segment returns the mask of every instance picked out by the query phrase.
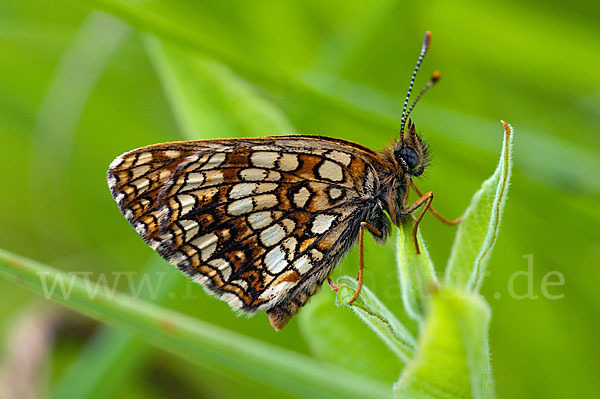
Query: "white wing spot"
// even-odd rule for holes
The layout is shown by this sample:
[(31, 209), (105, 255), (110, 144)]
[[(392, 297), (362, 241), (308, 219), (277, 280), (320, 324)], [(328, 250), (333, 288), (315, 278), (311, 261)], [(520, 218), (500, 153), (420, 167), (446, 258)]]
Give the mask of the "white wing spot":
[(333, 181), (343, 181), (343, 173), (342, 169), (340, 165), (329, 160), (325, 160), (321, 165), (318, 170), (320, 177)]
[(140, 193), (146, 191), (145, 189), (150, 185), (150, 180), (146, 178), (142, 178), (135, 181), (131, 182), (136, 188), (138, 193)]
[(214, 186), (205, 189), (194, 191), (192, 192), (199, 198), (200, 202), (212, 200), (210, 199), (219, 192), (219, 188)]
[(266, 171), (261, 169), (260, 169), (248, 168), (250, 169), (245, 169), (240, 172), (240, 175), (243, 180), (248, 181), (260, 181), (264, 180), (267, 175)]
[(119, 166), (124, 169), (130, 168), (135, 165), (134, 164), (135, 159), (135, 155), (127, 154), (122, 155), (122, 157), (123, 162), (119, 165)]
[(248, 284), (246, 280), (241, 279), (237, 279), (231, 282), (236, 285), (237, 285), (244, 290), (247, 290), (248, 286)]
[(286, 218), (281, 221), (285, 229), (287, 234), (290, 234), (294, 229), (296, 225), (294, 221), (292, 219)]
[(152, 160), (153, 158), (153, 154), (150, 152), (145, 152), (140, 155), (139, 155), (135, 164), (136, 166), (139, 165), (145, 164)]
[(229, 196), (232, 200), (233, 199), (250, 196), (253, 192), (258, 186), (258, 184), (256, 183), (239, 183), (232, 187), (231, 192), (230, 190)]
[(250, 214), (247, 218), (249, 223), (254, 230), (260, 229), (269, 225), (272, 221), (271, 212), (269, 211), (261, 211), (263, 212), (258, 212)]
[(265, 194), (254, 197), (257, 205), (256, 209), (259, 210), (271, 208), (277, 206), (279, 202), (276, 196), (272, 194)]
[(293, 201), (296, 207), (301, 208), (303, 208), (306, 204), (309, 199), (310, 199), (311, 193), (306, 187), (302, 187), (293, 197)]
[(268, 270), (271, 274), (277, 274), (281, 272), (285, 268), (288, 266), (288, 262), (285, 258), (286, 253), (282, 249), (280, 245), (267, 253), (265, 257), (265, 265)]
[(265, 145), (257, 145), (252, 147), (252, 149), (255, 151), (271, 151), (271, 152), (275, 150), (273, 146)]
[(298, 159), (297, 155), (285, 153), (286, 154), (282, 154), (279, 160), (279, 170), (284, 171), (293, 171), (297, 169), (299, 165)]
[(223, 173), (221, 171), (217, 170), (212, 170), (205, 172), (205, 181), (202, 186), (211, 186), (218, 185), (222, 183), (224, 179)]
[(201, 252), (201, 260), (205, 261), (210, 258), (212, 254), (216, 249), (218, 241), (218, 236), (214, 233), (210, 233), (202, 236), (191, 242), (191, 244), (198, 248)]
[(151, 169), (149, 165), (140, 165), (142, 166), (137, 166), (131, 169), (130, 168), (130, 172), (132, 173), (132, 179), (138, 178), (139, 177), (147, 173)]
[(330, 151), (332, 152), (326, 154), (325, 156), (336, 161), (337, 161), (345, 166), (348, 166), (352, 160), (352, 156), (349, 154), (343, 152), (337, 151)]
[[(192, 172), (193, 173), (188, 173), (186, 176), (185, 184), (196, 184), (201, 185), (205, 182), (205, 177), (204, 173)], [(180, 184), (184, 184), (182, 180)]]
[(263, 184), (259, 184), (256, 190), (256, 193), (263, 193), (270, 192), (274, 190), (278, 187), (278, 184), (276, 183), (261, 183)]
[(268, 175), (266, 176), (264, 180), (269, 181), (278, 181), (281, 179), (281, 175), (279, 172), (275, 171), (271, 170), (273, 171), (269, 171)]
[(310, 252), (313, 258), (319, 261), (323, 258), (323, 253), (318, 250), (314, 248), (310, 250)]
[(329, 230), (333, 222), (337, 217), (334, 215), (318, 214), (313, 221), (311, 231), (315, 234), (322, 234)]
[(226, 260), (222, 258), (217, 258), (219, 259), (212, 260), (208, 262), (211, 266), (213, 266), (218, 269), (221, 273), (224, 281), (228, 280), (231, 274), (231, 268), (230, 264)]
[(312, 265), (308, 255), (305, 255), (295, 261), (293, 265), (294, 267), (298, 272), (299, 273), (303, 275), (304, 274), (312, 268)]
[(170, 177), (171, 174), (172, 173), (167, 170), (161, 170), (159, 173), (159, 180), (164, 180)]
[(338, 198), (342, 195), (342, 193), (341, 189), (337, 188), (334, 187), (329, 190), (329, 195), (332, 200), (336, 200)]
[(198, 223), (194, 220), (183, 220), (179, 222), (183, 230), (184, 234), (184, 241), (188, 241), (194, 237), (198, 232), (199, 231), (199, 227)]
[(166, 150), (165, 152), (164, 150), (164, 155), (170, 158), (177, 158), (181, 156), (181, 152), (176, 150)]
[(287, 239), (283, 241), (282, 245), (287, 251), (289, 261), (290, 260), (294, 259), (296, 250), (297, 242), (296, 238), (292, 237), (288, 237)]
[(236, 216), (245, 214), (251, 212), (253, 209), (253, 205), (252, 198), (246, 198), (238, 200), (233, 202), (228, 206), (227, 211), (229, 215)]
[(180, 216), (182, 216), (186, 214), (192, 210), (195, 205), (196, 201), (196, 197), (192, 195), (186, 194), (181, 194), (176, 197), (180, 205)]
[(285, 238), (285, 231), (283, 227), (279, 224), (275, 224), (261, 232), (260, 239), (263, 244), (268, 247), (275, 245)]
[(259, 167), (270, 169), (274, 168), (276, 162), (280, 155), (276, 152), (254, 152), (251, 156), (251, 161), (254, 166)]
[(225, 161), (226, 155), (224, 152), (218, 152), (214, 154), (213, 154), (208, 160), (201, 168), (202, 169), (212, 169), (217, 168)]

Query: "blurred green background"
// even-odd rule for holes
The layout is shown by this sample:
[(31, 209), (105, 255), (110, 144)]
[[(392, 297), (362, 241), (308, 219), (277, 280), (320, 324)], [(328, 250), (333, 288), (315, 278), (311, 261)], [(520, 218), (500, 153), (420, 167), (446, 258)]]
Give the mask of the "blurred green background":
[[(600, 24), (600, 4), (596, 1), (415, 2), (377, 1), (163, 1), (83, 0), (66, 2), (0, 0), (0, 239), (0, 247), (68, 271), (104, 272), (112, 284), (111, 273), (140, 271), (156, 256), (122, 218), (105, 184), (107, 166), (119, 153), (149, 144), (183, 139), (224, 137), (244, 120), (242, 135), (266, 135), (298, 132), (341, 137), (379, 150), (397, 135), (403, 99), (425, 30), (433, 31), (432, 46), (416, 82), (419, 89), (435, 68), (443, 72), (440, 84), (426, 95), (412, 115), (418, 130), (430, 141), (434, 163), (418, 185), (436, 193), (435, 206), (450, 218), (461, 214), (477, 187), (494, 171), (502, 138), (501, 118), (515, 128), (515, 162), (512, 184), (501, 231), (483, 290), (493, 312), (489, 344), (499, 398), (534, 398), (597, 397), (600, 393), (600, 348), (597, 337), (600, 314), (600, 201)], [(0, 318), (5, 338), (22, 328), (22, 316), (35, 309), (64, 318), (49, 341), (41, 373), (33, 377), (42, 394), (68, 388), (92, 398), (113, 394), (122, 397), (278, 397), (276, 389), (220, 370), (205, 369), (139, 342), (119, 348), (111, 330), (50, 303), (11, 282), (0, 280)], [(166, 273), (173, 289), (162, 301), (165, 306), (232, 330), (339, 365), (386, 382), (394, 381), (403, 367), (383, 345), (365, 352), (376, 336), (358, 323), (354, 331), (339, 331), (336, 320), (353, 316), (340, 309), (330, 309), (331, 295), (325, 288), (281, 333), (274, 333), (263, 313), (251, 319), (237, 316), (223, 303), (207, 295), (164, 262), (155, 269)], [(203, 62), (190, 67), (190, 84), (178, 82), (207, 107), (193, 111), (206, 131), (190, 132), (180, 118), (181, 109), (152, 36), (158, 37), (175, 52)], [(366, 282), (391, 309), (401, 308), (394, 263), (394, 239), (381, 251), (368, 239)], [(443, 271), (455, 230), (427, 216), (421, 228), (440, 275)], [(98, 364), (84, 354), (110, 350), (119, 352), (100, 384), (85, 387)], [(272, 124), (252, 124), (253, 108), (230, 103), (240, 91), (272, 111)], [(350, 335), (365, 343), (335, 354), (318, 337), (332, 333), (342, 344)], [(336, 275), (357, 273), (355, 249), (336, 270)], [(5, 348), (0, 371), (14, 367), (15, 358)], [(565, 284), (542, 288), (543, 281), (560, 281), (557, 273), (562, 274)], [(287, 131), (263, 131), (273, 126), (287, 126)], [(312, 324), (316, 316), (331, 323)], [(126, 280), (117, 287), (127, 292)]]

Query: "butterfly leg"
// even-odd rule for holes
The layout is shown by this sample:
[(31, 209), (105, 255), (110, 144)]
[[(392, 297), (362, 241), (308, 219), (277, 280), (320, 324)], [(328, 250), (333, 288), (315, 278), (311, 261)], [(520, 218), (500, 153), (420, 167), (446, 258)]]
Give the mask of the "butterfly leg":
[(327, 281), (332, 290), (336, 292), (337, 293), (339, 289), (339, 286), (333, 282), (333, 280), (329, 277), (327, 277)]
[[(435, 209), (431, 204), (429, 207), (430, 212), (440, 220), (444, 223), (450, 225), (455, 225), (461, 222), (463, 220), (460, 217), (453, 220), (448, 219), (443, 216), (438, 212)], [(411, 179), (411, 185), (412, 187), (418, 195), (422, 197), (423, 195), (422, 193)]]
[(415, 220), (415, 222), (412, 234), (416, 249), (418, 255), (420, 251), (417, 238), (418, 226), (426, 212), (430, 208), (433, 197), (433, 192), (429, 192), (420, 196), (420, 198), (403, 211), (404, 214), (411, 214), (423, 205), (423, 208)]
[(359, 269), (357, 278), (358, 282), (358, 286), (356, 291), (353, 297), (349, 301), (348, 303), (350, 306), (359, 295), (362, 288), (363, 282), (364, 260), (364, 230), (367, 229), (374, 235), (380, 237), (382, 234), (378, 229), (366, 222), (361, 222), (359, 233), (358, 243), (359, 249)]
[[(409, 178), (407, 179), (411, 182), (410, 183), (406, 188), (406, 193), (403, 200), (403, 209), (405, 209), (408, 201), (411, 187), (412, 183), (413, 184), (411, 179)], [(421, 195), (420, 193), (419, 195)]]

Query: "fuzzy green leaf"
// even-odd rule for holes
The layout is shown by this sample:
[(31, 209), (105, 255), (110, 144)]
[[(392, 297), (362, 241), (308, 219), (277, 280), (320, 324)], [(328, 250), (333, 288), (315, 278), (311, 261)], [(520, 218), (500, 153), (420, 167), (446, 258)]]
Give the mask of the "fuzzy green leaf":
[(512, 162), (512, 142), (513, 138), (512, 127), (508, 124), (502, 121), (505, 132), (502, 150), (498, 165), (493, 175), (485, 181), (479, 191), (475, 193), (469, 206), (465, 212), (454, 242), (446, 271), (445, 282), (448, 286), (478, 292), (483, 280), (488, 260), (496, 240), (506, 199), (511, 174)]
[(392, 391), (392, 385), (397, 379), (405, 364), (376, 334), (373, 330), (366, 328), (364, 322), (356, 316), (349, 306), (336, 307), (336, 293), (326, 285), (319, 294), (312, 297), (309, 305), (304, 307), (297, 317), (300, 329), (313, 354), (322, 360), (358, 374), (385, 382), (389, 388), (387, 397), (391, 397)]
[(397, 255), (397, 262), (400, 284), (404, 306), (408, 315), (416, 320), (421, 321), (425, 312), (425, 304), (432, 288), (438, 285), (438, 283), (433, 264), (419, 231), (417, 236), (420, 252), (421, 253), (417, 254), (412, 234), (413, 227), (413, 223), (405, 223), (398, 228)]
[[(128, 330), (162, 349), (207, 367), (223, 368), (250, 377), (286, 392), (291, 396), (362, 397), (380, 398), (389, 394), (389, 390), (370, 379), (339, 369), (333, 369), (303, 355), (262, 342), (120, 293), (112, 296), (101, 290), (90, 296), (89, 285), (83, 279), (72, 274), (62, 272), (32, 260), (18, 256), (0, 249), (0, 275), (23, 284), (37, 292), (91, 317)], [(66, 297), (60, 288), (49, 291), (47, 282), (60, 281), (71, 291)]]
[(347, 306), (379, 336), (397, 356), (405, 362), (409, 361), (412, 357), (416, 346), (416, 342), (413, 336), (387, 308), (367, 287), (363, 285), (359, 296), (350, 306), (348, 303), (355, 293), (358, 287), (358, 282), (353, 278), (346, 276), (342, 276), (336, 282), (339, 288), (336, 298), (336, 304), (339, 306)]
[[(312, 297), (310, 301), (295, 318), (312, 352), (321, 359), (365, 376), (369, 376), (388, 383), (391, 391), (392, 384), (396, 381), (405, 364), (384, 341), (379, 338), (373, 329), (366, 328), (363, 320), (357, 316), (351, 306), (336, 306), (336, 293), (325, 283), (320, 292)], [(415, 325), (401, 310), (393, 308), (402, 301), (395, 277), (395, 242), (390, 242), (383, 248), (379, 247), (371, 237), (367, 236), (365, 240), (365, 259), (367, 266), (365, 273), (365, 283), (371, 293), (375, 293), (387, 308), (400, 311), (393, 315), (400, 318), (402, 324), (410, 329), (411, 333), (415, 332)], [(335, 269), (331, 277), (335, 280), (346, 273), (354, 275), (349, 280), (353, 280), (357, 269), (358, 251), (356, 246)]]
[(397, 398), (416, 399), (434, 399), (445, 398), (449, 399), (486, 398), (490, 396), (490, 377), (488, 335), (490, 315), (489, 307), (479, 295), (475, 294), (456, 293), (448, 290), (440, 290), (430, 297), (427, 316), (422, 326), (420, 342), (416, 357), (405, 369), (399, 381), (395, 384), (394, 389)]

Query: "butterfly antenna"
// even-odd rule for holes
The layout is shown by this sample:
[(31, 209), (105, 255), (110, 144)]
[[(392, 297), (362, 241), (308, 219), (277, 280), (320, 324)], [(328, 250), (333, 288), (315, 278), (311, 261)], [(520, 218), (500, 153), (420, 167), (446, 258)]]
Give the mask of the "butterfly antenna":
[(430, 80), (423, 88), (417, 96), (406, 114), (406, 118), (408, 118), (418, 101), (423, 95), (426, 91), (437, 83), (441, 77), (441, 73), (438, 71), (434, 71), (434, 72)]
[(426, 31), (420, 55), (417, 62), (416, 66), (413, 72), (407, 95), (405, 99), (404, 104), (401, 122), (401, 126), (400, 137), (403, 138), (405, 125), (407, 117), (406, 109), (407, 111), (408, 102), (414, 83), (415, 79), (421, 63), (424, 57), (428, 50), (430, 44), (431, 38), (431, 31)]

